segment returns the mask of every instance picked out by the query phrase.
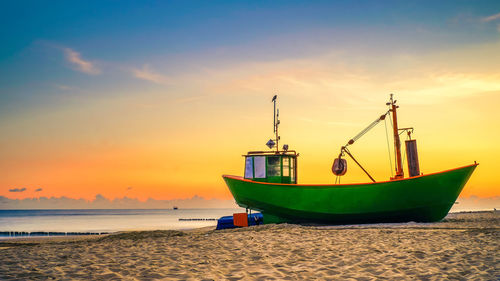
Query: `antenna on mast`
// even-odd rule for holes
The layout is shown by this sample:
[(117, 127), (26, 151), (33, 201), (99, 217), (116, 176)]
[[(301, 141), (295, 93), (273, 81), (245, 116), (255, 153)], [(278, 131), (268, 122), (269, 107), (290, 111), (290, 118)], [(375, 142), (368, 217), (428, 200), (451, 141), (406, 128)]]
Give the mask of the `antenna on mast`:
[[(274, 102), (273, 121), (273, 133), (275, 133), (276, 147), (276, 151), (279, 152), (279, 140), (280, 138), (278, 134), (278, 127), (280, 123), (279, 118), (279, 110), (276, 105), (277, 95), (274, 95), (272, 99), (273, 104)], [(268, 141), (267, 145), (272, 149), (274, 145), (274, 141), (272, 139)]]
[(274, 103), (273, 120), (273, 133), (277, 132), (276, 131), (276, 103), (277, 95), (274, 95), (272, 99), (273, 104)]

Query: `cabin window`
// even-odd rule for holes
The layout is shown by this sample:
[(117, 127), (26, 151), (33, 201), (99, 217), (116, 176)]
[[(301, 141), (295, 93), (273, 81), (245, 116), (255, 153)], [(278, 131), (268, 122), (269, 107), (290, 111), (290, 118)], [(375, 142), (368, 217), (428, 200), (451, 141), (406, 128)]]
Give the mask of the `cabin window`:
[(265, 157), (263, 156), (258, 156), (254, 157), (254, 177), (257, 178), (266, 178), (266, 168)]
[(247, 178), (253, 178), (254, 174), (253, 169), (253, 157), (246, 157), (245, 166), (245, 172), (244, 177)]
[(268, 177), (279, 176), (281, 176), (281, 168), (280, 157), (278, 156), (268, 156), (267, 159), (267, 173)]
[(295, 170), (296, 158), (292, 158), (290, 164), (290, 170), (291, 182), (294, 183), (296, 182), (295, 175)]
[(283, 176), (287, 177), (290, 176), (290, 169), (289, 171), (290, 165), (290, 158), (288, 157), (283, 157)]

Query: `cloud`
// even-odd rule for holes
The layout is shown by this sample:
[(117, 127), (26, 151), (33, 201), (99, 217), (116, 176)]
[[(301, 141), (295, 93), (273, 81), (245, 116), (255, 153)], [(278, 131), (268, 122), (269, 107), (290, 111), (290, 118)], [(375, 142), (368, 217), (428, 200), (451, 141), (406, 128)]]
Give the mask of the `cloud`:
[[(0, 195), (0, 209), (66, 209), (70, 208), (89, 209), (168, 209), (177, 206), (180, 208), (238, 208), (234, 200), (206, 199), (196, 195), (191, 198), (182, 199), (164, 200), (149, 199), (144, 202), (134, 198), (125, 197), (121, 198), (109, 199), (99, 194), (97, 194), (93, 200), (76, 199), (64, 197), (53, 197), (49, 198), (45, 197), (18, 199), (11, 199)], [(466, 211), (491, 210), (494, 208), (500, 209), (500, 196), (482, 198), (475, 196), (471, 196), (467, 198), (461, 197), (457, 199), (458, 204), (453, 205), (451, 212)]]
[(147, 64), (145, 65), (144, 65), (142, 69), (133, 68), (132, 71), (133, 74), (136, 78), (152, 82), (158, 84), (168, 84), (169, 80), (167, 77), (154, 71)]
[(72, 90), (74, 89), (70, 86), (58, 84), (55, 84), (57, 85), (53, 85), (57, 88), (64, 91)]
[(65, 56), (68, 62), (69, 62), (73, 65), (76, 70), (89, 74), (96, 75), (102, 72), (98, 69), (95, 63), (82, 59), (80, 53), (77, 52), (69, 48), (64, 48), (63, 51), (64, 49)]
[(26, 188), (24, 187), (22, 188), (17, 188), (9, 189), (9, 192), (22, 192), (26, 191)]
[(481, 18), (481, 21), (484, 22), (489, 22), (494, 21), (500, 19), (500, 13), (499, 13), (489, 16)]
[(98, 193), (93, 200), (76, 199), (65, 197), (45, 197), (17, 199), (11, 199), (4, 196), (0, 196), (0, 209), (169, 209), (175, 206), (182, 208), (238, 208), (234, 200), (208, 199), (195, 195), (191, 198), (167, 200), (158, 200), (150, 198), (144, 202), (137, 199), (128, 197), (109, 199)]
[(35, 192), (39, 192), (43, 190), (42, 188), (39, 188), (35, 189)]
[(192, 96), (194, 97), (181, 98), (176, 100), (177, 103), (187, 103), (197, 101), (201, 99), (203, 99), (207, 97), (208, 96)]

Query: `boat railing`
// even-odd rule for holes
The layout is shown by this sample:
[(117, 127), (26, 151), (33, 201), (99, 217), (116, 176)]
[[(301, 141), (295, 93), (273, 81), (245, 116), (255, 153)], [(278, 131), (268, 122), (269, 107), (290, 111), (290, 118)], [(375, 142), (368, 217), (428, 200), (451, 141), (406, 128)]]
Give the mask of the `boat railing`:
[(268, 155), (293, 155), (298, 156), (299, 154), (294, 150), (284, 150), (280, 151), (251, 151), (246, 154), (241, 156), (255, 155), (259, 155), (263, 154)]

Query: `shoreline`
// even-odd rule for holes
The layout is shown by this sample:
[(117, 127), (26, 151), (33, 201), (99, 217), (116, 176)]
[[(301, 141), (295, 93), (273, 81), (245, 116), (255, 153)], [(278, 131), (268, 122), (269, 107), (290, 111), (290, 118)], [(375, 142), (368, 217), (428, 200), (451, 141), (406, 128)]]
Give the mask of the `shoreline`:
[(35, 242), (39, 243), (47, 241), (55, 241), (62, 242), (67, 240), (70, 241), (77, 239), (80, 240), (100, 238), (112, 235), (120, 235), (128, 233), (145, 233), (159, 231), (177, 231), (189, 233), (202, 232), (208, 231), (215, 230), (215, 226), (209, 226), (205, 227), (200, 227), (187, 229), (175, 230), (132, 230), (101, 233), (98, 234), (96, 233), (72, 234), (64, 235), (42, 236), (28, 236), (6, 237), (0, 237), (0, 246), (4, 243), (13, 243), (13, 244), (21, 242)]
[[(99, 236), (109, 235), (127, 232), (134, 232), (155, 231), (159, 230), (164, 231), (170, 230), (185, 231), (190, 231), (198, 229), (204, 229), (211, 228), (215, 229), (215, 226), (203, 226), (205, 227), (200, 227), (177, 229), (170, 229), (166, 228), (162, 229), (136, 229), (112, 231), (106, 231), (102, 232), (96, 231), (90, 231), (76, 232), (70, 231), (66, 232), (62, 231), (0, 231), (0, 242), (11, 240), (40, 238), (47, 239), (65, 237)], [(441, 224), (453, 219), (454, 216), (464, 214), (478, 215), (485, 214), (493, 214), (500, 213), (498, 210), (483, 210), (481, 211), (468, 211), (450, 212), (442, 221), (430, 223), (419, 223), (415, 222), (395, 223), (353, 224), (336, 225), (320, 224), (299, 224), (306, 226), (321, 227), (342, 229), (345, 228), (385, 228), (432, 228), (431, 225), (436, 225)], [(7, 236), (6, 233), (12, 233), (13, 236)], [(185, 221), (185, 219), (179, 219), (179, 221)], [(218, 221), (215, 219), (209, 219), (211, 220)]]
[[(482, 218), (477, 216), (492, 214), (494, 217), (498, 217), (496, 222), (500, 222), (500, 212), (491, 210), (493, 211), (465, 211), (450, 213), (441, 221), (437, 222), (424, 223), (420, 222), (382, 223), (352, 224), (331, 225), (327, 224), (306, 223), (300, 224), (290, 224), (286, 223), (278, 224), (268, 224), (271, 225), (288, 225), (321, 229), (334, 229), (338, 230), (353, 229), (438, 229), (461, 230), (480, 228), (481, 229), (495, 229), (499, 226), (490, 227), (484, 226), (484, 221), (489, 221), (489, 218)], [(64, 238), (82, 238), (83, 241), (86, 236), (91, 239), (96, 238), (117, 235), (123, 235), (129, 233), (143, 233), (156, 232), (175, 231), (189, 233), (193, 233), (215, 231), (235, 231), (247, 229), (258, 231), (259, 228), (264, 227), (269, 225), (259, 225), (241, 228), (215, 230), (216, 226), (209, 226), (180, 229), (139, 229), (123, 230), (112, 232), (46, 232), (49, 233), (56, 233), (56, 235), (28, 236), (4, 237), (0, 235), (0, 243), (10, 241), (19, 241), (24, 239), (28, 241), (40, 239), (40, 241), (59, 240), (64, 240)], [(61, 235), (64, 233), (69, 233), (66, 235)], [(465, 221), (469, 224), (464, 225)], [(9, 231), (3, 231), (4, 234)]]

